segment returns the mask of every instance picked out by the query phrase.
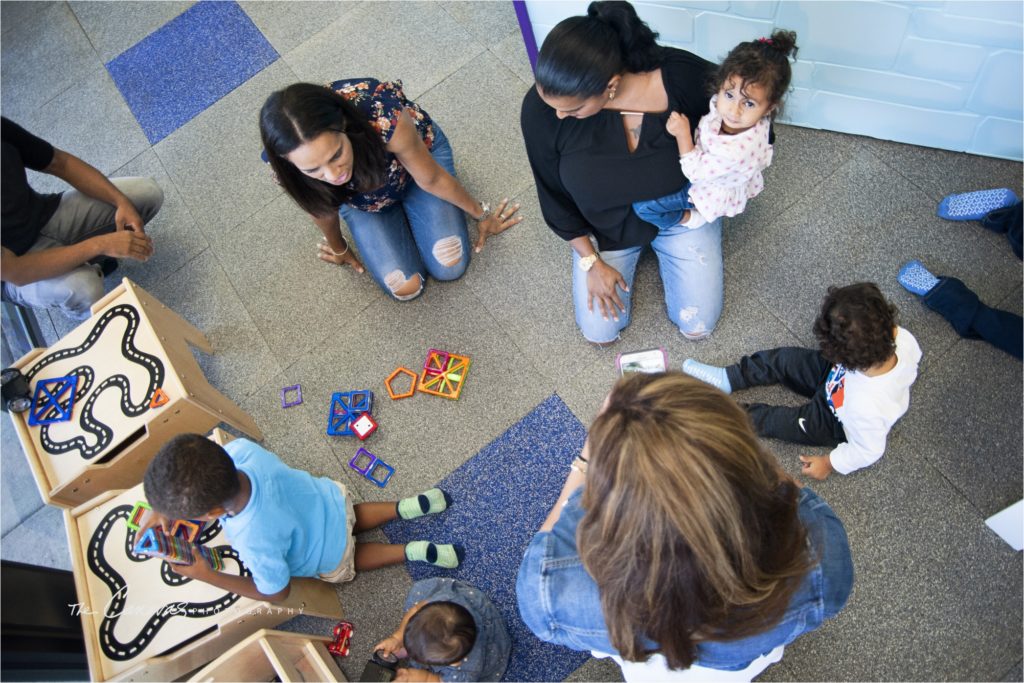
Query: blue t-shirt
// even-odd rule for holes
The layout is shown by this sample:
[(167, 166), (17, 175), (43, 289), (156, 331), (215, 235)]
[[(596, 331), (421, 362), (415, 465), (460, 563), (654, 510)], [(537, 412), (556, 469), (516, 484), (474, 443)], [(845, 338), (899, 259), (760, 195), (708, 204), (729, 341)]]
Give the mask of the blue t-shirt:
[(307, 472), (288, 467), (274, 454), (247, 439), (238, 439), (226, 444), (225, 449), (239, 470), (247, 476), (251, 484), (251, 496), (244, 509), (234, 516), (222, 516), (220, 522), (229, 540), (252, 575), (258, 590), (265, 594), (277, 593), (287, 586), (291, 577), (311, 577), (334, 571), (341, 561), (348, 541), (345, 501), (337, 484), (325, 477), (315, 478)]
[(500, 681), (507, 667), (511, 650), (511, 640), (502, 616), (485, 593), (469, 584), (449, 578), (432, 578), (419, 581), (414, 584), (405, 602), (405, 611), (410, 610), (417, 603), (451, 602), (460, 605), (468, 611), (476, 624), (477, 638), (470, 652), (460, 664), (443, 666), (412, 664), (418, 668), (428, 668), (447, 682), (476, 681)]

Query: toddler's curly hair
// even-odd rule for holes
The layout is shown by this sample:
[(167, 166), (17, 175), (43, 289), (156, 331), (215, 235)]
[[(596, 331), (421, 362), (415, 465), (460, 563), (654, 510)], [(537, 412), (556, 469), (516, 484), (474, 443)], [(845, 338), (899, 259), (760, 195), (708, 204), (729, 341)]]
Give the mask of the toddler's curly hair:
[(851, 371), (862, 371), (891, 358), (895, 350), (894, 328), (897, 324), (897, 308), (888, 301), (875, 283), (863, 282), (841, 287), (830, 287), (813, 326), (815, 336), (819, 341), (822, 355), (832, 363), (841, 364)]
[(709, 94), (715, 94), (731, 77), (738, 77), (741, 82), (741, 91), (745, 91), (748, 84), (758, 84), (764, 87), (770, 104), (775, 106), (770, 115), (773, 119), (782, 111), (782, 104), (791, 82), (792, 72), (789, 58), (795, 59), (798, 49), (796, 42), (797, 34), (793, 31), (778, 28), (772, 33), (770, 38), (762, 38), (741, 43), (731, 50), (713, 76), (709, 84)]
[(469, 611), (461, 605), (448, 601), (438, 601), (427, 604), (413, 615), (407, 624), (404, 635), (404, 643), (410, 659), (421, 664), (443, 666), (458, 663), (468, 655), (476, 642), (477, 628), (475, 621)]

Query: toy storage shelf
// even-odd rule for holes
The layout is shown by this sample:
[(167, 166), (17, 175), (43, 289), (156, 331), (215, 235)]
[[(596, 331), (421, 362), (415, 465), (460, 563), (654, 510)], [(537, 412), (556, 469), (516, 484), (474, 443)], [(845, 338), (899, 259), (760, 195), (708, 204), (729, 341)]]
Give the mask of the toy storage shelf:
[(317, 636), (262, 629), (247, 638), (209, 664), (189, 680), (194, 682), (215, 683), (238, 681), (272, 681), (277, 680), (287, 683), (302, 681), (347, 681), (323, 643), (332, 641), (330, 637)]

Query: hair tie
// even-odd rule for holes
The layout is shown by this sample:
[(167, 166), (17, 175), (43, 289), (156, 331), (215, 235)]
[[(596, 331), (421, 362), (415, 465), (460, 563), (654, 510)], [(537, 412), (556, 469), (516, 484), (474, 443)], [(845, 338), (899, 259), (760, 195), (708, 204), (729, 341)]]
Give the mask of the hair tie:
[(762, 37), (757, 39), (757, 42), (765, 44), (771, 45), (774, 43), (773, 42), (771, 38)]

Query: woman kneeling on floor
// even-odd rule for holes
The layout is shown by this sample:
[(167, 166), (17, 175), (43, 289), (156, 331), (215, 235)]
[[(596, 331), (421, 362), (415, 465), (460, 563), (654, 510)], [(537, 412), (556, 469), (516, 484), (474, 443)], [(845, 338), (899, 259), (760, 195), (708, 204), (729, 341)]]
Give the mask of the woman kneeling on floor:
[(542, 640), (617, 659), (627, 680), (749, 680), (782, 657), (784, 646), (841, 611), (852, 589), (853, 568), (844, 527), (829, 506), (808, 488), (801, 488), (761, 446), (743, 410), (720, 391), (675, 371), (659, 375), (635, 374), (619, 380), (592, 425), (583, 452), (574, 463), (560, 497), (526, 551), (516, 586), (520, 612), (527, 626)]
[(265, 160), (269, 162), (281, 187), (310, 215), (325, 239), (319, 246), (320, 259), (363, 272), (363, 266), (341, 233), (339, 212), (348, 225), (363, 262), (378, 285), (397, 300), (406, 301), (421, 294), (427, 274), (438, 280), (454, 280), (464, 273), (469, 261), (469, 238), (463, 212), (478, 220), (477, 252), (487, 238), (519, 223), (518, 205), (509, 206), (506, 198), (492, 211), (488, 204), (479, 202), (456, 180), (452, 149), (442, 130), (423, 109), (405, 97), (401, 82), (383, 82), (373, 79), (336, 81), (329, 88), (300, 82), (270, 95), (260, 113), (260, 126)]

